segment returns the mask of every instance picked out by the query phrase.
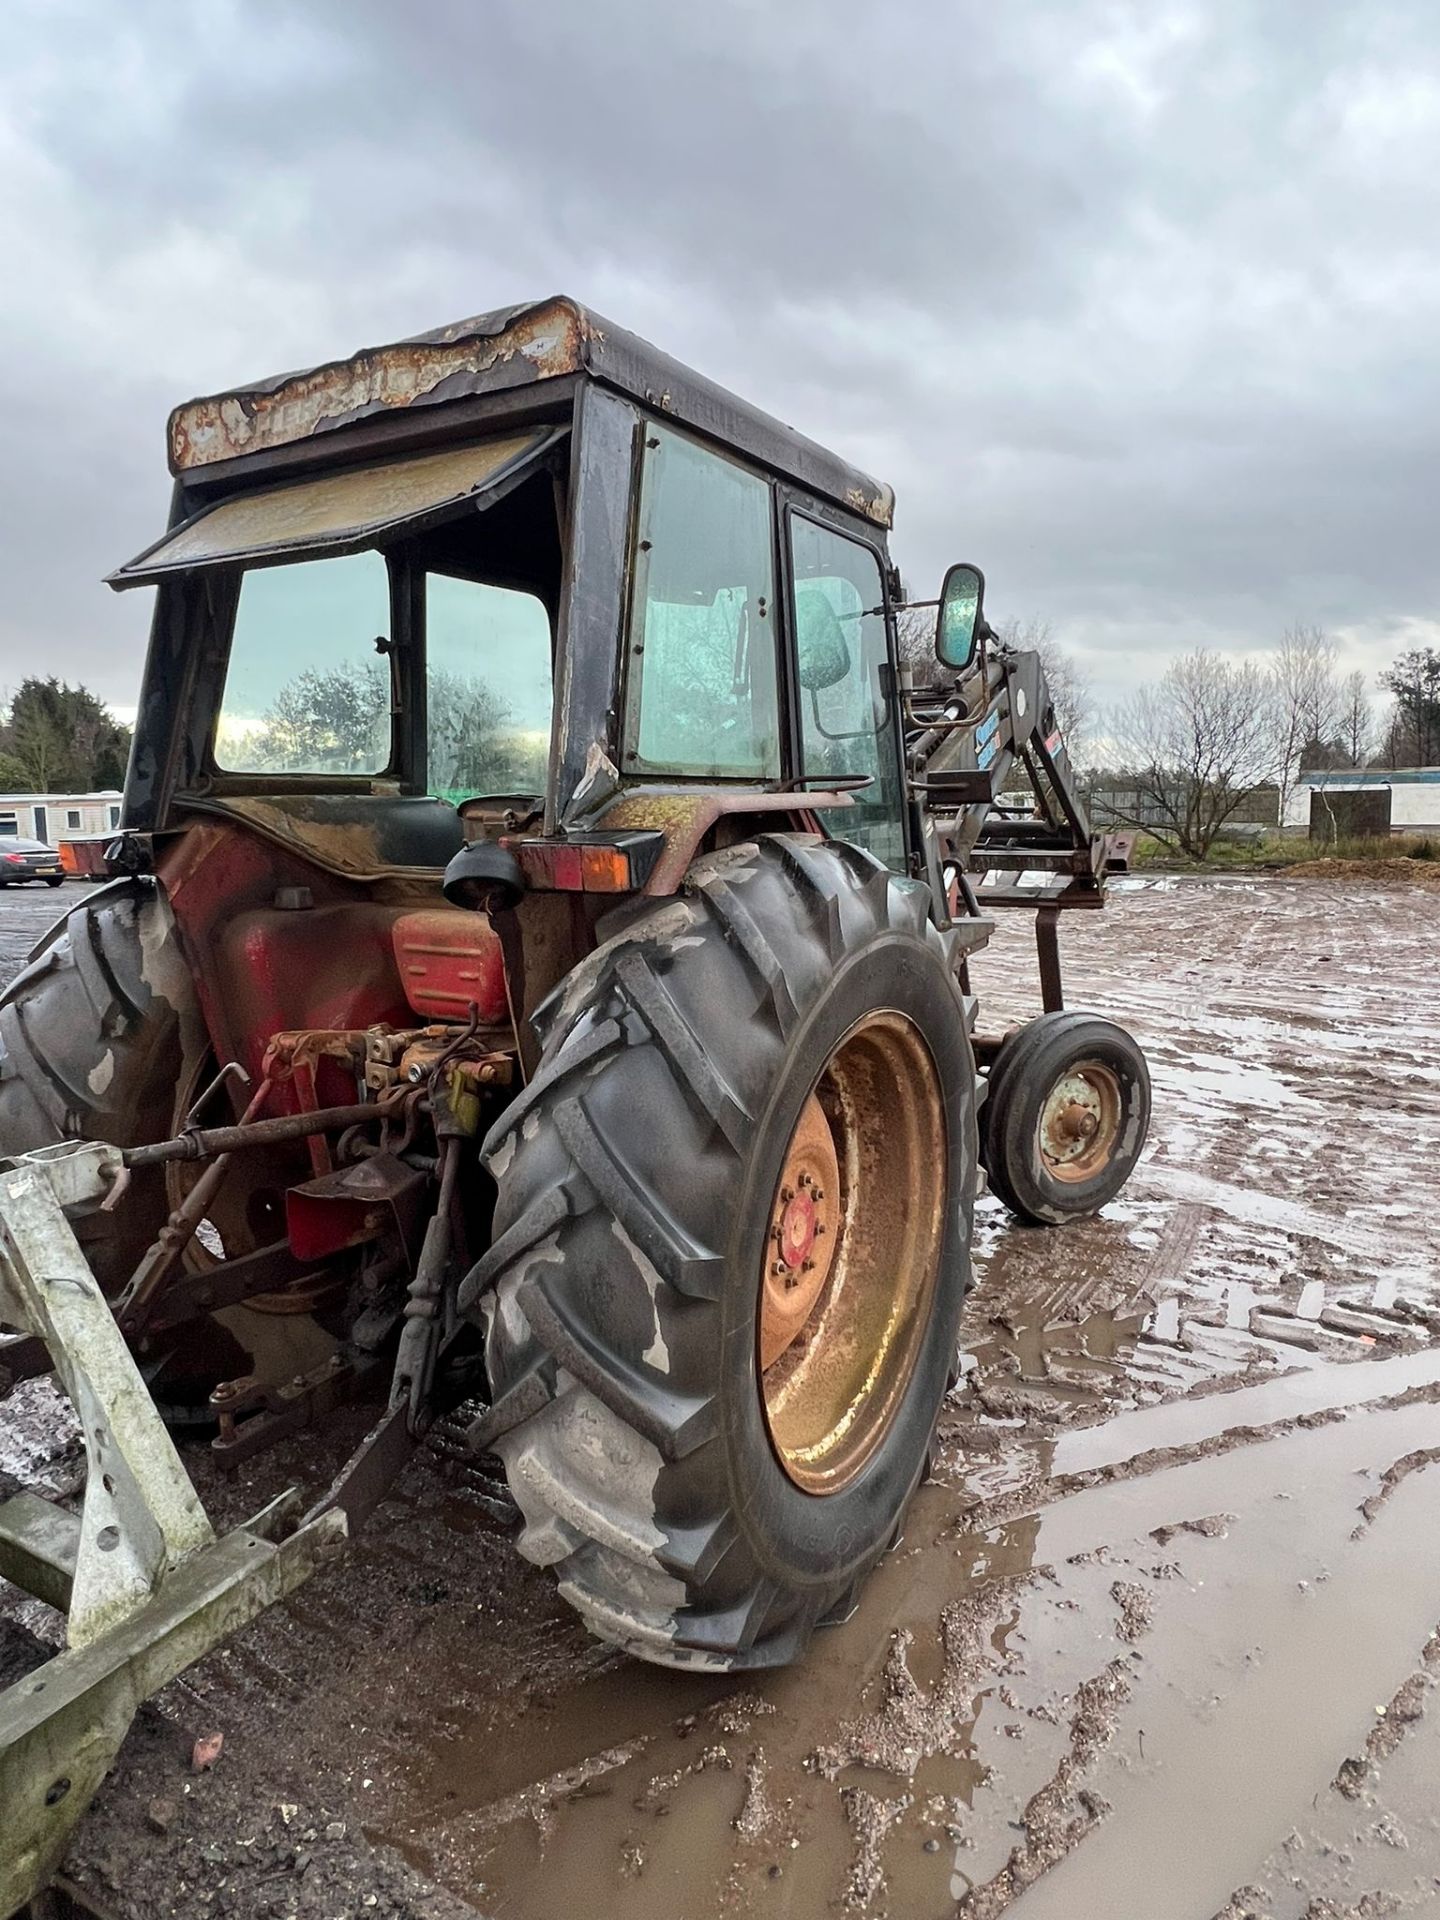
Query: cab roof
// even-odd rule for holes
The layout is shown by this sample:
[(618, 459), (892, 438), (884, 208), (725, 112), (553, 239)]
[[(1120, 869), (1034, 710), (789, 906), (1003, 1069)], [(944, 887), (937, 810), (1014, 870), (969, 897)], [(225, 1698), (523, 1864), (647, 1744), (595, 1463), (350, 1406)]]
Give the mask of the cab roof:
[(892, 489), (565, 295), (474, 316), (397, 343), (360, 350), (346, 358), (183, 403), (172, 412), (166, 430), (171, 471), (185, 483), (211, 477), (206, 470), (283, 447), (289, 447), (388, 413), (409, 413), (572, 376), (593, 379), (735, 450), (885, 528), (893, 521)]

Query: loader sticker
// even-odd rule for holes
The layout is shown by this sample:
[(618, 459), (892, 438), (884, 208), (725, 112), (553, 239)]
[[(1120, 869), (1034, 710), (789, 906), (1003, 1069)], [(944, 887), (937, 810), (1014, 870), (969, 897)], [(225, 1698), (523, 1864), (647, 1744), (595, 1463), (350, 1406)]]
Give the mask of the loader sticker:
[(995, 758), (998, 751), (999, 712), (997, 708), (976, 728), (975, 743), (977, 763), (980, 768), (988, 768)]

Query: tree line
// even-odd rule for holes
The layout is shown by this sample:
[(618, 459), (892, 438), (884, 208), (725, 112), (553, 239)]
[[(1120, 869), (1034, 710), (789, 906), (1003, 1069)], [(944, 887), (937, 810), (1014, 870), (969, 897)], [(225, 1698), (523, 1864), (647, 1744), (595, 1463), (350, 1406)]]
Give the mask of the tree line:
[[(1339, 675), (1337, 644), (1318, 626), (1294, 623), (1267, 657), (1239, 660), (1204, 648), (1185, 655), (1107, 714), (1101, 712), (1085, 669), (1045, 622), (1012, 620), (999, 629), (1002, 643), (1040, 653), (1072, 764), (1086, 769), (1087, 785), (1132, 799), (1113, 809), (1188, 856), (1204, 858), (1219, 831), (1262, 786), (1276, 789), (1281, 822), (1302, 773), (1362, 766), (1440, 766), (1440, 648), (1415, 647), (1400, 655), (1378, 678), (1391, 703), (1378, 713), (1362, 672)], [(357, 662), (329, 672), (304, 670), (282, 689), (258, 725), (223, 750), (231, 766), (278, 771), (370, 772), (388, 760), (391, 695), (388, 669), (377, 662)], [(86, 687), (32, 675), (0, 707), (0, 791), (81, 792), (121, 786), (132, 734)], [(505, 702), (482, 679), (433, 671), (429, 678), (430, 779), (436, 792), (530, 790), (543, 780), (544, 749), (520, 730)], [(921, 679), (934, 681), (933, 613), (901, 611), (901, 655)]]
[(1440, 650), (1418, 647), (1402, 655), (1378, 677), (1380, 688), (1392, 696), (1388, 710), (1377, 717), (1363, 673), (1338, 674), (1338, 648), (1323, 629), (1296, 623), (1267, 658), (1238, 661), (1204, 648), (1176, 660), (1157, 681), (1139, 689), (1109, 717), (1106, 788), (1132, 799), (1114, 804), (1114, 811), (1186, 855), (1203, 860), (1220, 831), (1260, 788), (1274, 788), (1281, 824), (1303, 775), (1371, 766), (1419, 766), (1440, 763)]
[(0, 790), (41, 793), (78, 793), (120, 788), (124, 782), (132, 731), (118, 721), (102, 701), (81, 684), (73, 686), (56, 678), (26, 677), (7, 699), (0, 699)]

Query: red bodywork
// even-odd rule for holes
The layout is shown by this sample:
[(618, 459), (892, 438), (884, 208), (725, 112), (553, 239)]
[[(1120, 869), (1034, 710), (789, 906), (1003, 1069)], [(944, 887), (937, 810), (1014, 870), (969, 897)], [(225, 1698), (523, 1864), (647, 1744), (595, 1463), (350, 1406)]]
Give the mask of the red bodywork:
[[(506, 1019), (505, 981), (498, 939), (484, 917), (449, 907), (417, 908), (413, 898), (390, 903), (373, 897), (373, 888), (334, 877), (240, 827), (209, 821), (192, 826), (166, 850), (156, 869), (171, 906), (217, 1061), (239, 1060), (257, 1083), (267, 1046), (275, 1033), (303, 1029), (363, 1029), (378, 1024), (407, 1028), (421, 1021), (465, 1020), (473, 1000), (483, 1023)], [(322, 1058), (317, 1067), (315, 1094), (322, 1105), (355, 1098), (342, 1063)], [(281, 1086), (271, 1110), (294, 1106), (294, 1094)]]
[(507, 1010), (505, 974), (500, 942), (485, 916), (449, 906), (406, 913), (394, 921), (392, 931), (393, 951), (410, 1008), (423, 1019), (434, 1022), (466, 1022), (474, 1008), (482, 1025), (503, 1021)]
[[(371, 1026), (466, 1021), (473, 1005), (483, 1026), (508, 1023), (509, 1011), (501, 943), (485, 916), (442, 905), (420, 875), (349, 879), (232, 818), (194, 821), (165, 848), (156, 869), (170, 903), (217, 1062), (238, 1060), (257, 1081), (267, 1046), (274, 1034), (304, 1030), (361, 1031)], [(769, 827), (819, 831), (820, 811), (851, 806), (848, 792), (769, 794), (636, 788), (621, 794), (602, 815), (603, 833), (661, 832), (666, 843), (643, 888), (651, 896), (675, 892), (708, 836), (732, 821), (736, 833)], [(624, 858), (603, 843), (581, 847), (517, 835), (502, 841), (520, 860), (530, 885), (540, 891), (613, 892), (628, 886)], [(313, 1087), (277, 1086), (273, 1110), (293, 1109), (300, 1098), (338, 1105), (354, 1096), (343, 1062), (320, 1058)], [(375, 858), (373, 844), (329, 849), (365, 864)]]

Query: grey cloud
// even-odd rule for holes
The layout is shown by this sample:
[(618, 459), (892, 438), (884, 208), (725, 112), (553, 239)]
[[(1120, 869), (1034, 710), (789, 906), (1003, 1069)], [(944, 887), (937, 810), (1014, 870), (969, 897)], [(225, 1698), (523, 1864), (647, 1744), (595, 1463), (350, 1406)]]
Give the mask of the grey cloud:
[(897, 556), (918, 590), (961, 550), (986, 565), (998, 610), (1045, 616), (1086, 652), (1110, 692), (1190, 643), (1263, 647), (1295, 616), (1332, 623), (1369, 669), (1393, 635), (1434, 617), (1439, 560), (1428, 520), (1437, 485), (1439, 264), (1432, 255), (1440, 161), (1440, 19), (1424, 4), (1221, 4), (759, 5), (391, 5), (378, 0), (207, 9), (84, 1), (23, 13), (0, 92), (25, 196), (8, 216), (54, 285), (27, 288), (0, 362), (7, 435), (1, 686), (39, 656), (122, 701), (134, 698), (144, 608), (110, 603), (94, 581), (164, 517), (163, 412), (174, 398), (531, 295), (570, 289), (896, 483)]

